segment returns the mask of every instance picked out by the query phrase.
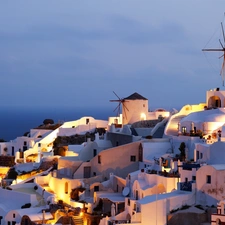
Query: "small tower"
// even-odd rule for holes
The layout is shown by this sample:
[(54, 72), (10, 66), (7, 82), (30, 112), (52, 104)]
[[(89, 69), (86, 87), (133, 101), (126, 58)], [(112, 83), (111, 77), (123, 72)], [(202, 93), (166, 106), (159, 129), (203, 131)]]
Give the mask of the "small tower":
[(213, 90), (207, 91), (206, 102), (208, 108), (221, 108), (225, 107), (225, 91), (223, 91), (218, 88), (217, 88)]
[(148, 118), (148, 99), (147, 99), (136, 92), (131, 95), (123, 99), (122, 110), (123, 120), (123, 124), (131, 124), (138, 121), (145, 120)]

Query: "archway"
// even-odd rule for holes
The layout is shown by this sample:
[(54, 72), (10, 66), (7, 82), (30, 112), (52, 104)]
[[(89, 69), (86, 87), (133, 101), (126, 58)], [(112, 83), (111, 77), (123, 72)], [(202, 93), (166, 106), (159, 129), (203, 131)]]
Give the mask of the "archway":
[(131, 220), (131, 215), (128, 213), (126, 216), (126, 220), (129, 221), (130, 224)]
[(217, 108), (221, 107), (221, 99), (217, 96), (213, 96), (209, 98), (208, 101), (208, 107), (211, 108), (212, 107), (213, 108)]

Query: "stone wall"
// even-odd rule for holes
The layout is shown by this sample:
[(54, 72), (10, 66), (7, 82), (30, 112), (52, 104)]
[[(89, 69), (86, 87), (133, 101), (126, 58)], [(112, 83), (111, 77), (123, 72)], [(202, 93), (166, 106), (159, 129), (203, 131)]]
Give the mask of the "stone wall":
[(0, 156), (0, 166), (9, 167), (11, 167), (15, 165), (15, 157), (13, 156)]

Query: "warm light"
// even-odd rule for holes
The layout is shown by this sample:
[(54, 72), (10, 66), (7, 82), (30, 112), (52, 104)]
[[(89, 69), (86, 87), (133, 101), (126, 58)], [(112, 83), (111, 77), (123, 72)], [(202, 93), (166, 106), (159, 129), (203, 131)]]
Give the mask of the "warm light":
[(140, 118), (141, 116), (141, 120), (146, 120), (146, 116), (145, 113), (141, 113)]
[(83, 212), (79, 212), (81, 213), (78, 215), (82, 217), (83, 216)]

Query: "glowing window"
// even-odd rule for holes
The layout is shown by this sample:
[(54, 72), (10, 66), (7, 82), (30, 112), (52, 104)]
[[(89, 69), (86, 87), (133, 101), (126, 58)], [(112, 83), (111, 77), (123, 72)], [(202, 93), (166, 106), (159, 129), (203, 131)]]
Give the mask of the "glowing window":
[(143, 120), (146, 120), (146, 116), (145, 113), (141, 113), (140, 117), (142, 121)]

